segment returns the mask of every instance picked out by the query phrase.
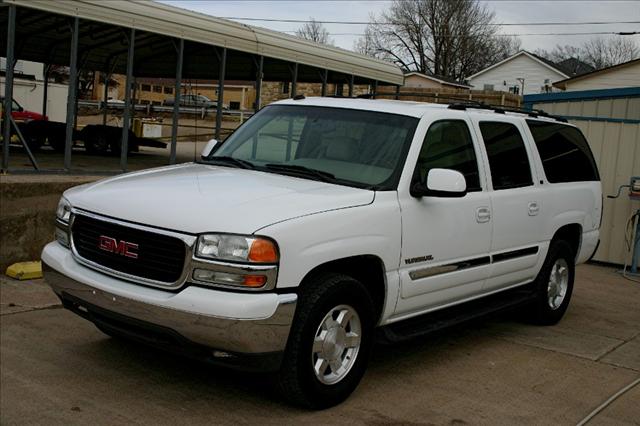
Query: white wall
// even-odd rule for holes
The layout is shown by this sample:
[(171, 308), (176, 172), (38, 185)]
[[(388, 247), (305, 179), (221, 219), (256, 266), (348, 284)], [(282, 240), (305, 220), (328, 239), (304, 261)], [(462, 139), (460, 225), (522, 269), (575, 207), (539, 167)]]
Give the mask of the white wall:
[[(43, 80), (44, 65), (40, 63), (28, 61), (18, 60), (15, 65), (14, 70), (14, 75), (22, 74), (35, 76), (36, 80)], [(6, 58), (2, 57), (0, 60), (0, 70), (6, 70)]]
[[(14, 79), (13, 97), (24, 109), (35, 112), (41, 113), (44, 94), (44, 85), (43, 81), (38, 81), (19, 79)], [(66, 118), (66, 110), (68, 89), (68, 85), (53, 83), (49, 83), (48, 90), (47, 115), (51, 121), (65, 122)], [(0, 77), (0, 95), (4, 97), (5, 87), (5, 81), (4, 77)]]
[(592, 90), (613, 88), (634, 87), (640, 87), (640, 62), (632, 64), (616, 69), (580, 79), (574, 82), (568, 82), (566, 86), (566, 91)]
[[(524, 54), (515, 57), (504, 63), (469, 80), (469, 84), (474, 85), (473, 90), (483, 90), (485, 84), (492, 84), (495, 91), (504, 91), (508, 92), (510, 87), (522, 85), (516, 78), (525, 78), (524, 91), (519, 94), (531, 94), (544, 93), (541, 87), (545, 85), (545, 79), (549, 80), (549, 85), (566, 77)], [(553, 92), (560, 90), (553, 88)]]

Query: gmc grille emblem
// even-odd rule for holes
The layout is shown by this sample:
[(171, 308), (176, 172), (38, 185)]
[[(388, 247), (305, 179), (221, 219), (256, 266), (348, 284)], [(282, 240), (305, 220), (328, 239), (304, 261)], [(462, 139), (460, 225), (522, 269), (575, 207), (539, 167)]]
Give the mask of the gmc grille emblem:
[(134, 252), (139, 248), (138, 244), (129, 242), (122, 240), (118, 241), (114, 238), (102, 235), (99, 238), (99, 248), (104, 251), (116, 254), (134, 259), (138, 259), (138, 253)]

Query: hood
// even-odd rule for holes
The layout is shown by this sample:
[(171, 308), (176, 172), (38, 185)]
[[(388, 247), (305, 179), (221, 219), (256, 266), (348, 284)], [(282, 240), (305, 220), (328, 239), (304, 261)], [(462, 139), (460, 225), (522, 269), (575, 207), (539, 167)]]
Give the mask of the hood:
[(297, 217), (332, 210), (369, 204), (374, 200), (375, 192), (294, 177), (250, 170), (190, 163), (126, 174), (73, 188), (65, 192), (65, 196), (74, 207), (120, 219), (188, 233), (219, 232), (250, 234), (266, 226)]

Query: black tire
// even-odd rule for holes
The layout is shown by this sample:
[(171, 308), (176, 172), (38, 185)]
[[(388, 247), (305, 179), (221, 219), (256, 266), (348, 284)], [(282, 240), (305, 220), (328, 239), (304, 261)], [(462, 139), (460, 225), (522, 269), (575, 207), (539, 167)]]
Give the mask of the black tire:
[[(316, 276), (303, 285), (299, 301), (280, 372), (278, 374), (278, 387), (283, 397), (290, 402), (307, 408), (320, 409), (331, 407), (343, 401), (354, 391), (364, 374), (370, 356), (373, 339), (374, 311), (372, 299), (363, 285), (352, 277), (331, 273)], [(320, 326), (331, 310), (342, 305), (353, 308), (358, 315), (361, 327), (360, 344), (354, 361), (341, 379), (333, 384), (323, 383), (316, 375), (313, 365), (314, 359), (313, 344)], [(343, 356), (347, 353), (348, 349), (344, 349)]]
[[(534, 283), (534, 287), (536, 292), (536, 299), (530, 306), (526, 313), (526, 319), (530, 322), (539, 325), (553, 325), (558, 323), (564, 315), (569, 305), (573, 290), (575, 274), (575, 257), (576, 255), (570, 245), (565, 241), (552, 241), (545, 261)], [(554, 265), (558, 265), (561, 268), (566, 267), (566, 276), (567, 282), (566, 289), (558, 306), (552, 307), (552, 302), (548, 299), (551, 297), (550, 286), (551, 275), (554, 270)], [(559, 299), (554, 302), (558, 303)]]
[(87, 153), (93, 155), (103, 155), (107, 153), (110, 146), (108, 138), (106, 134), (102, 132), (98, 131), (92, 131), (86, 135), (84, 143)]

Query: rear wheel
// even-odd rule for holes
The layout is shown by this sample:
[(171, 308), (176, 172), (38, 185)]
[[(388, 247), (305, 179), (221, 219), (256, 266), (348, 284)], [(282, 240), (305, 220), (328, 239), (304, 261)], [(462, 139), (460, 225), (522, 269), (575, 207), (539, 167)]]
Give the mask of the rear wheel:
[(371, 350), (373, 326), (373, 304), (371, 298), (363, 285), (353, 278), (339, 274), (325, 274), (310, 280), (303, 288), (278, 380), (279, 388), (285, 399), (302, 406), (318, 409), (326, 408), (338, 404), (348, 397), (357, 386), (364, 374)]
[(528, 317), (533, 323), (543, 325), (554, 325), (563, 317), (568, 307), (572, 293), (575, 275), (575, 254), (569, 244), (564, 241), (552, 241), (547, 257), (539, 274), (535, 281), (536, 299), (528, 311)]

